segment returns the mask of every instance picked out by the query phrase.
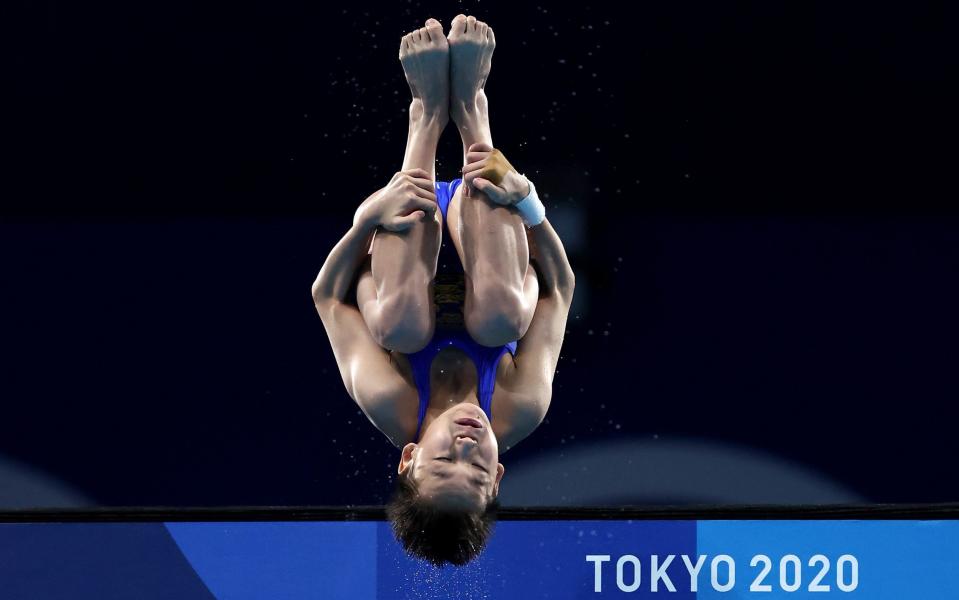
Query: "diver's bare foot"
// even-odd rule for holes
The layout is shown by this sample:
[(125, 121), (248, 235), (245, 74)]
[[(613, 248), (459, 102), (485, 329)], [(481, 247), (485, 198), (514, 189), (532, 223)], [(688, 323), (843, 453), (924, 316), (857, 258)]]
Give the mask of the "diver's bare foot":
[(410, 106), (410, 119), (417, 120), (424, 116), (428, 120), (434, 120), (442, 127), (449, 121), (449, 46), (441, 25), (436, 19), (431, 18), (426, 21), (425, 27), (413, 31), (403, 37), (401, 41), (399, 57), (412, 92), (413, 99)]
[(485, 113), (487, 109), (487, 100), (484, 89), (485, 84), (490, 72), (492, 55), (495, 47), (495, 37), (491, 27), (471, 16), (460, 14), (453, 19), (448, 37), (450, 53), (450, 73), (451, 91), (450, 95), (451, 117), (461, 128), (464, 120), (474, 113)]

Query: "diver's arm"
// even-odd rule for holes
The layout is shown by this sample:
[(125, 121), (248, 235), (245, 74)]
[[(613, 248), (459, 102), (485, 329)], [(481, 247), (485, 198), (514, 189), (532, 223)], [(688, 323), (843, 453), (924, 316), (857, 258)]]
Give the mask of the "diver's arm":
[(426, 171), (413, 169), (396, 174), (390, 184), (366, 200), (358, 210), (352, 226), (331, 251), (312, 286), (313, 300), (329, 339), (344, 386), (370, 421), (397, 446), (405, 443), (416, 428), (416, 413), (406, 409), (417, 400), (417, 391), (401, 374), (389, 351), (380, 346), (374, 339), (358, 308), (349, 296), (359, 268), (367, 258), (371, 237), (378, 226), (393, 231), (404, 231), (426, 216), (433, 217), (436, 206), (432, 182), (422, 177)]
[(422, 169), (409, 169), (395, 173), (388, 185), (375, 192), (360, 205), (354, 216), (353, 225), (343, 238), (338, 242), (329, 255), (313, 285), (313, 297), (315, 302), (344, 301), (351, 288), (359, 267), (368, 254), (373, 233), (379, 227), (396, 232), (405, 231), (425, 216), (432, 218), (437, 209), (435, 191), (428, 173)]
[[(575, 278), (559, 236), (540, 211), (533, 227), (527, 227), (527, 239), (530, 250), (530, 265), (538, 275), (539, 295), (532, 320), (524, 336), (519, 340), (511, 369), (505, 372), (503, 384), (515, 399), (514, 403), (523, 414), (516, 420), (525, 422), (525, 428), (532, 430), (545, 415), (551, 397), (553, 376), (557, 365), (575, 285)], [(486, 145), (474, 145), (467, 156), (468, 164), (463, 167), (464, 186), (482, 191), (495, 203), (513, 208), (523, 214), (521, 207), (533, 191), (532, 183), (512, 167), (500, 151)]]
[(512, 396), (515, 408), (510, 429), (510, 439), (521, 440), (534, 430), (544, 419), (551, 402), (553, 382), (564, 338), (567, 321), (575, 286), (575, 278), (558, 235), (546, 219), (526, 232), (531, 244), (531, 267), (538, 273), (539, 295), (532, 320), (525, 334), (518, 342), (512, 363), (507, 367), (502, 379), (504, 390)]
[(378, 224), (367, 219), (355, 219), (352, 226), (334, 247), (328, 256), (312, 286), (312, 296), (316, 305), (332, 302), (345, 302), (357, 274), (359, 268), (368, 254), (371, 241)]
[(505, 435), (507, 447), (524, 438), (537, 428), (547, 414), (552, 399), (552, 386), (564, 338), (566, 325), (573, 295), (573, 280), (571, 272), (562, 277), (569, 281), (555, 288), (542, 284), (532, 320), (524, 336), (519, 340), (511, 363), (504, 364), (502, 376), (497, 378), (497, 389), (510, 395), (510, 404), (514, 407)]
[(345, 387), (352, 398), (358, 402), (367, 394), (360, 388), (364, 375), (376, 381), (385, 383), (395, 375), (388, 352), (377, 344), (370, 334), (360, 311), (348, 297), (358, 270), (365, 259), (372, 235), (377, 226), (361, 218), (352, 226), (331, 251), (312, 286), (314, 304), (326, 331)]
[(517, 369), (515, 382), (517, 389), (532, 391), (540, 390), (545, 392), (551, 389), (553, 377), (558, 362), (568, 316), (575, 288), (575, 278), (560, 239), (548, 220), (544, 219), (541, 223), (527, 230), (527, 237), (530, 242), (531, 266), (537, 274), (539, 285), (539, 298), (529, 327), (524, 335), (518, 342), (514, 359)]
[(312, 287), (314, 303), (328, 337), (342, 381), (349, 395), (372, 423), (398, 447), (405, 443), (415, 422), (410, 422), (410, 412), (403, 409), (416, 399), (416, 392), (401, 375), (390, 353), (374, 340), (359, 309), (348, 298), (356, 272), (365, 259), (370, 238), (376, 227), (364, 219), (358, 219), (331, 252)]
[[(520, 212), (527, 198), (534, 191), (531, 182), (511, 165), (501, 151), (486, 144), (474, 144), (467, 155), (468, 162), (463, 169), (463, 184), (467, 194), (472, 187), (485, 193), (494, 203), (509, 207)], [(574, 278), (561, 241), (549, 222), (544, 220), (531, 227), (527, 227), (527, 238), (531, 253), (531, 260), (536, 260), (540, 284), (555, 292), (571, 296)]]
[(529, 243), (531, 263), (535, 264), (539, 279), (542, 297), (543, 288), (571, 299), (575, 285), (575, 277), (560, 238), (546, 218), (540, 224), (527, 228), (527, 239)]

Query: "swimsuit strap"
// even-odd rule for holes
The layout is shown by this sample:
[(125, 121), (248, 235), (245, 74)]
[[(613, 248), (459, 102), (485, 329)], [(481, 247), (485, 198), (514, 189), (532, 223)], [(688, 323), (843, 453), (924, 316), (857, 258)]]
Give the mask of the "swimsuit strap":
[(513, 341), (505, 345), (498, 347), (487, 347), (476, 344), (475, 347), (480, 348), (485, 360), (483, 368), (477, 367), (478, 379), (478, 392), (481, 408), (487, 415), (491, 424), (493, 419), (491, 404), (495, 387), (498, 365), (503, 355), (508, 352), (515, 356), (517, 342)]

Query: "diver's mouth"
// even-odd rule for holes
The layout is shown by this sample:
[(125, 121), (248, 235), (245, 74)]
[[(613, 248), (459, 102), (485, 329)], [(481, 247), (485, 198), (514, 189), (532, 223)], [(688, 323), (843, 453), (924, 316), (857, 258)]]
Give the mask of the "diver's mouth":
[(459, 425), (472, 427), (482, 429), (483, 427), (482, 423), (476, 419), (470, 418), (460, 418), (453, 421)]

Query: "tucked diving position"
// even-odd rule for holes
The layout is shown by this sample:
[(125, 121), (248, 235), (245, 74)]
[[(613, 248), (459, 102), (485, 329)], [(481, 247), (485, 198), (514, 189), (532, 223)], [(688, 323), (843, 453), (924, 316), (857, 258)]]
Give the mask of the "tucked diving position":
[[(548, 220), (532, 182), (518, 172), (493, 145), (485, 87), (495, 46), (494, 29), (471, 16), (457, 15), (446, 34), (436, 18), (403, 37), (398, 55), (412, 93), (407, 142), (401, 170), (358, 206), (351, 227), (330, 252), (312, 287), (313, 299), (328, 336), (346, 390), (371, 422), (400, 450), (397, 485), (387, 511), (397, 538), (409, 552), (437, 564), (465, 564), (482, 550), (491, 532), (504, 468), (498, 457), (532, 433), (544, 419), (551, 401), (552, 387), (574, 289), (574, 275), (559, 237)], [(464, 149), (462, 176), (451, 181), (435, 181), (437, 141), (450, 119), (458, 129)]]

